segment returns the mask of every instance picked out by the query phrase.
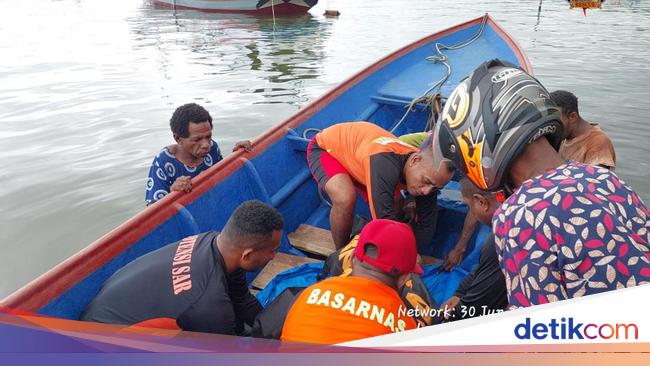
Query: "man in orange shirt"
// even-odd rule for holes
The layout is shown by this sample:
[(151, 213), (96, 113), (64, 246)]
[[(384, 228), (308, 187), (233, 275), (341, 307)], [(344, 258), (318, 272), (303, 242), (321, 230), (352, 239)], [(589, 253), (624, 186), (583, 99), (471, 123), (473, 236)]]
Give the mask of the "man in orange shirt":
[(395, 220), (400, 218), (400, 191), (405, 188), (410, 195), (416, 197), (416, 218), (414, 229), (418, 249), (422, 250), (430, 243), (435, 231), (435, 214), (436, 196), (434, 190), (447, 184), (453, 175), (453, 166), (448, 160), (434, 167), (432, 138), (426, 139), (419, 150), (399, 140), (395, 135), (370, 122), (350, 122), (336, 124), (325, 129), (316, 135), (310, 143), (307, 152), (308, 165), (319, 186), (324, 189), (331, 200), (330, 223), (333, 240), (338, 250), (349, 242), (353, 219), (357, 189), (369, 203), (372, 219), (382, 218)]
[(284, 324), (281, 339), (300, 342), (328, 344), (335, 344), (417, 328), (414, 319), (410, 317), (397, 290), (411, 272), (422, 274), (422, 269), (417, 263), (417, 254), (414, 234), (408, 225), (391, 220), (380, 219), (369, 222), (363, 229), (354, 252), (351, 275), (342, 277), (332, 277), (305, 289), (292, 306)]

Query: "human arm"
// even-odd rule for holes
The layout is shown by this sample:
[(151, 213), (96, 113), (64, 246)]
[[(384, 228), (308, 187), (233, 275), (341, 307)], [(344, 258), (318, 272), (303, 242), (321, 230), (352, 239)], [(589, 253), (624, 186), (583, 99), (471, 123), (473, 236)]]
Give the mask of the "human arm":
[(418, 249), (418, 253), (427, 253), (426, 249), (432, 241), (437, 228), (437, 192), (435, 191), (428, 195), (415, 197), (415, 204), (416, 218), (414, 226), (414, 232)]
[(146, 184), (145, 199), (146, 206), (152, 204), (159, 200), (169, 193), (171, 188), (166, 174), (159, 160), (159, 156), (155, 157), (150, 167)]
[(453, 295), (446, 301), (442, 304), (440, 308), (444, 317), (445, 320), (448, 320), (452, 318), (452, 314), (457, 311), (456, 310), (456, 306), (457, 307), (460, 301), (460, 297), (456, 295)]
[(192, 186), (191, 177), (187, 176), (182, 176), (177, 178), (171, 186), (170, 190), (174, 191), (187, 192), (185, 193), (191, 192), (192, 188)]
[(467, 311), (460, 311), (461, 307), (456, 309), (456, 318), (461, 318), (484, 314), (484, 309), (492, 311), (505, 308), (507, 305), (507, 294), (504, 277), (500, 267), (493, 235), (489, 235), (482, 244), (478, 266), (472, 273), (465, 277), (457, 289), (454, 295), (459, 298), (459, 304)]
[(246, 281), (244, 271), (240, 269), (228, 275), (227, 279), (230, 298), (232, 302), (235, 313), (237, 324), (245, 323), (252, 326), (254, 321), (257, 316), (263, 309), (256, 297), (251, 294)]
[(397, 219), (397, 212), (395, 208), (395, 201), (394, 196), (395, 190), (399, 182), (402, 168), (396, 162), (395, 155), (388, 153), (380, 153), (370, 157), (365, 173), (367, 185), (366, 184), (371, 214), (373, 219)]
[(462, 262), (467, 246), (474, 232), (479, 225), (479, 223), (475, 216), (469, 211), (468, 211), (464, 221), (463, 228), (459, 240), (455, 246), (447, 255), (442, 268), (446, 271), (449, 271)]
[(589, 141), (590, 149), (586, 151), (584, 163), (588, 164), (601, 166), (609, 169), (614, 170), (616, 166), (616, 157), (614, 147), (611, 141), (607, 136), (603, 134), (596, 137)]

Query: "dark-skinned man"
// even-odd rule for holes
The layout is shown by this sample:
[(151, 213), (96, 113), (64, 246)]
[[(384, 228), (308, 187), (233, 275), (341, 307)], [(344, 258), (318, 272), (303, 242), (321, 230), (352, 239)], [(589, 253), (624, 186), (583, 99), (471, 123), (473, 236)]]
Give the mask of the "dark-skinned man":
[[(495, 244), (494, 235), (491, 233), (483, 242), (481, 249), (478, 266), (475, 270), (465, 277), (456, 290), (453, 296), (442, 305), (442, 309), (449, 308), (443, 313), (447, 315), (446, 320), (451, 321), (492, 313), (506, 308), (508, 304), (507, 293), (504, 276), (501, 270)], [(494, 212), (500, 205), (493, 193), (485, 191), (479, 189), (465, 177), (460, 180), (462, 199), (468, 207), (468, 214), (472, 214), (480, 223), (490, 226)]]
[(263, 267), (273, 258), (280, 243), (283, 221), (279, 213), (273, 208), (259, 201), (247, 201), (237, 208), (226, 224), (222, 232), (213, 231), (188, 237), (142, 256), (125, 266), (108, 279), (99, 293), (86, 309), (81, 319), (96, 322), (225, 334), (240, 334), (245, 323), (251, 325), (262, 308), (256, 298), (249, 292), (244, 271), (254, 271)]
[(589, 164), (601, 166), (609, 169), (614, 170), (616, 166), (616, 156), (614, 146), (612, 142), (598, 124), (588, 122), (580, 115), (578, 107), (578, 98), (573, 94), (567, 91), (562, 90), (558, 90), (550, 93), (550, 98), (558, 105), (564, 132), (562, 144), (560, 146), (559, 153), (561, 157), (567, 160), (573, 160)]
[[(176, 144), (165, 147), (155, 157), (151, 165), (146, 186), (145, 201), (147, 205), (154, 203), (173, 191), (191, 192), (192, 188), (191, 179), (223, 159), (219, 146), (212, 138), (212, 131), (213, 127), (212, 118), (207, 110), (198, 104), (190, 103), (177, 107), (170, 120), (170, 127)], [(239, 149), (251, 150), (252, 146), (250, 141), (236, 142), (233, 152)]]

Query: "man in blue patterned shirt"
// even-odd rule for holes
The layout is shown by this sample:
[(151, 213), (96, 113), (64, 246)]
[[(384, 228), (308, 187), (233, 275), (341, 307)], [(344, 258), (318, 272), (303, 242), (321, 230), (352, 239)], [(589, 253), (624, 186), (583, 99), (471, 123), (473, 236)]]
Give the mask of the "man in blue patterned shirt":
[[(154, 203), (173, 191), (180, 191), (189, 192), (193, 189), (191, 179), (223, 159), (219, 146), (212, 138), (212, 116), (201, 106), (194, 103), (179, 106), (173, 114), (170, 121), (170, 125), (176, 144), (165, 147), (155, 157), (150, 168), (146, 187), (145, 200), (147, 205)], [(252, 146), (250, 141), (236, 142), (233, 151), (242, 148), (249, 152)]]

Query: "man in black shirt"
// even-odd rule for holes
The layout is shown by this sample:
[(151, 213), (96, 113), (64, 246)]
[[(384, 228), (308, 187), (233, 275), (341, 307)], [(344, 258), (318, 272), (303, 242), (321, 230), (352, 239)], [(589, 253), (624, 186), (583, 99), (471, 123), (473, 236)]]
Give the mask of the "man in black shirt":
[[(485, 240), (481, 249), (478, 266), (473, 272), (466, 276), (458, 287), (454, 295), (441, 306), (442, 309), (451, 308), (445, 320), (450, 321), (488, 314), (506, 308), (508, 304), (505, 279), (500, 267), (493, 234), (490, 234)], [(499, 205), (494, 194), (479, 189), (466, 178), (460, 180), (463, 199), (471, 212), (482, 224), (491, 226), (492, 215)]]
[(254, 271), (260, 269), (273, 258), (280, 243), (283, 219), (275, 209), (259, 201), (248, 201), (238, 207), (228, 221), (221, 233), (213, 231), (188, 237), (142, 256), (125, 266), (108, 279), (99, 293), (82, 314), (81, 320), (117, 324), (155, 327), (224, 334), (240, 334), (244, 323), (251, 325), (262, 308), (257, 300), (249, 291), (245, 277), (245, 271)]

